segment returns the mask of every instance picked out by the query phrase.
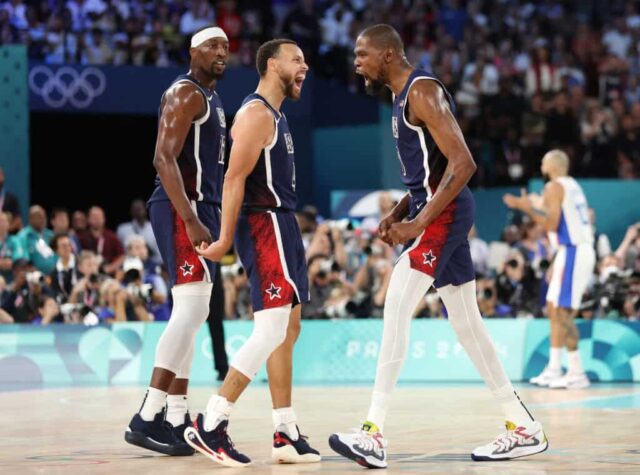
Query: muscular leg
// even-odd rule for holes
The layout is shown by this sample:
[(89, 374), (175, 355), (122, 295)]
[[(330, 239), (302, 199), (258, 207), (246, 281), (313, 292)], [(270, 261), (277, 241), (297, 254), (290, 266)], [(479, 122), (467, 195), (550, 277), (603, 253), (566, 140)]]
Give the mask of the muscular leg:
[(562, 316), (559, 313), (560, 309), (555, 306), (551, 302), (547, 302), (547, 309), (550, 321), (550, 351), (548, 367), (551, 370), (559, 372), (561, 371), (562, 360), (562, 350), (565, 345), (565, 330)]
[(275, 431), (284, 431), (295, 441), (299, 436), (296, 424), (297, 418), (292, 407), (292, 371), (293, 349), (301, 330), (301, 305), (297, 305), (291, 312), (285, 340), (271, 355), (267, 361), (267, 372), (273, 407), (272, 418)]
[(273, 351), (285, 341), (292, 306), (289, 305), (255, 312), (254, 317), (254, 328), (252, 334), (238, 352), (224, 381), (217, 395), (212, 396), (207, 405), (205, 424), (205, 430), (209, 431), (216, 427), (220, 420), (228, 418), (234, 404), (253, 378), (261, 366), (269, 357)]
[(575, 317), (577, 313), (575, 310), (566, 308), (558, 308), (557, 312), (560, 318), (562, 325), (564, 339), (566, 343), (566, 347), (568, 352), (568, 369), (567, 373), (572, 375), (585, 373), (584, 371), (578, 349), (579, 335), (579, 331), (575, 322)]
[(267, 368), (269, 387), (274, 409), (282, 408), (291, 406), (292, 380), (292, 365), (293, 349), (301, 330), (301, 305), (297, 305), (292, 311), (290, 317), (285, 340), (270, 356), (267, 361)]
[(563, 308), (557, 308), (556, 311), (558, 316), (559, 324), (563, 342), (569, 352), (576, 351), (578, 347), (579, 336), (579, 332), (574, 319), (577, 312), (571, 309)]

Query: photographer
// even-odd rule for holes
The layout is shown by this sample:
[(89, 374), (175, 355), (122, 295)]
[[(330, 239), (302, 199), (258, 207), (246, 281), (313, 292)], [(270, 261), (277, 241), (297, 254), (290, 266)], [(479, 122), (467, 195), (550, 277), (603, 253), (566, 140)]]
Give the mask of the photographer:
[(622, 262), (622, 269), (630, 269), (636, 272), (640, 272), (640, 223), (636, 223), (630, 226), (629, 226), (622, 242), (615, 253), (616, 257)]
[(225, 319), (250, 319), (252, 314), (249, 281), (246, 272), (239, 262), (229, 265), (221, 266), (221, 275), (223, 280), (225, 308)]
[[(302, 306), (302, 317), (306, 319), (316, 319), (338, 317), (346, 316), (346, 311), (339, 310), (341, 304), (346, 304), (347, 299), (353, 293), (351, 285), (341, 276), (340, 267), (325, 254), (319, 254), (311, 257), (308, 263), (308, 268), (310, 299), (309, 303)], [(333, 309), (327, 314), (327, 308)]]
[(124, 260), (123, 267), (124, 274), (122, 280), (122, 284), (127, 293), (127, 303), (126, 308), (127, 320), (150, 321), (154, 321), (154, 315), (151, 311), (153, 304), (162, 304), (166, 303), (166, 295), (154, 289), (153, 284), (145, 281), (143, 263), (139, 258), (129, 257)]
[(496, 280), (496, 289), (497, 303), (496, 314), (503, 317), (508, 316), (514, 317), (539, 315), (541, 312), (538, 302), (538, 296), (539, 282), (530, 266), (527, 266), (522, 255), (519, 251), (513, 251), (509, 254), (503, 270), (498, 276)]
[(615, 255), (611, 255), (604, 258), (598, 265), (598, 278), (592, 289), (588, 292), (581, 309), (582, 312), (590, 312), (597, 318), (618, 317), (623, 314), (629, 292), (628, 277), (631, 271), (624, 271), (621, 267), (621, 260)]
[[(165, 321), (169, 319), (171, 311), (168, 301), (168, 289), (165, 281), (160, 274), (160, 267), (153, 262), (149, 257), (149, 250), (144, 238), (140, 235), (130, 235), (126, 244), (126, 249), (127, 255), (124, 262), (126, 262), (132, 259), (141, 261), (143, 266), (142, 273), (143, 284), (151, 285), (152, 292), (151, 295), (150, 310), (153, 314), (156, 321)], [(124, 278), (118, 274), (121, 281)]]
[(43, 275), (40, 271), (35, 270), (27, 260), (21, 259), (14, 263), (14, 280), (3, 298), (2, 309), (14, 318), (15, 323), (33, 323), (45, 325), (53, 322), (59, 314), (59, 310)]
[(366, 260), (364, 265), (360, 267), (354, 279), (354, 285), (358, 294), (362, 296), (355, 316), (360, 317), (382, 317), (383, 306), (393, 267), (391, 261), (385, 253), (385, 248), (391, 252), (391, 248), (384, 246), (379, 240), (374, 239), (371, 244), (364, 249)]
[(64, 305), (62, 308), (65, 321), (73, 323), (80, 323), (84, 317), (90, 313), (97, 315), (99, 311), (99, 292), (102, 279), (98, 272), (99, 268), (99, 262), (97, 256), (91, 251), (82, 251), (78, 257), (78, 279), (72, 290), (67, 302), (74, 305)]

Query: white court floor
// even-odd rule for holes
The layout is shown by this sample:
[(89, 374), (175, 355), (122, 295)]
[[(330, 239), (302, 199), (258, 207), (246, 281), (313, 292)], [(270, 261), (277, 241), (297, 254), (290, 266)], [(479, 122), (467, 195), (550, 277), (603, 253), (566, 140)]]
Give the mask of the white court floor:
[[(2, 432), (0, 447), (0, 474), (190, 474), (305, 474), (309, 473), (362, 474), (365, 469), (334, 454), (326, 443), (330, 433), (356, 427), (365, 416), (371, 390), (369, 386), (323, 386), (294, 388), (294, 404), (302, 431), (324, 457), (320, 464), (292, 466), (272, 465), (270, 454), (272, 433), (269, 394), (266, 385), (249, 388), (240, 400), (232, 417), (230, 433), (238, 448), (252, 458), (253, 466), (240, 469), (223, 468), (202, 456), (171, 458), (128, 445), (123, 441), (123, 431), (142, 400), (144, 388), (76, 388), (0, 392), (0, 417)], [(401, 386), (395, 393), (385, 433), (389, 443), (389, 469), (374, 472), (381, 475), (406, 473), (513, 474), (523, 475), (566, 474), (640, 473), (640, 384), (595, 385), (588, 389), (575, 391), (549, 390), (523, 385), (518, 390), (531, 411), (543, 423), (550, 442), (550, 450), (532, 457), (506, 462), (472, 462), (468, 454), (475, 447), (488, 442), (501, 431), (501, 417), (487, 390), (480, 385), (430, 385)], [(192, 392), (190, 405), (193, 413), (203, 408), (212, 389), (197, 387)]]

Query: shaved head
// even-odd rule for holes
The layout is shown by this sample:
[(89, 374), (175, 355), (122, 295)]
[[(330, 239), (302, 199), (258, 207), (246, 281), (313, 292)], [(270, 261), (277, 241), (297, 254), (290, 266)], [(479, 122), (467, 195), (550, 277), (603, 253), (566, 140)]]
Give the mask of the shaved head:
[(548, 152), (542, 160), (548, 161), (550, 165), (560, 173), (567, 174), (569, 170), (569, 165), (570, 163), (568, 155), (563, 151), (558, 149), (555, 149)]
[(404, 44), (399, 34), (392, 26), (385, 24), (378, 24), (365, 29), (359, 36), (367, 38), (372, 46), (378, 49), (391, 49), (397, 52), (401, 57), (404, 56)]

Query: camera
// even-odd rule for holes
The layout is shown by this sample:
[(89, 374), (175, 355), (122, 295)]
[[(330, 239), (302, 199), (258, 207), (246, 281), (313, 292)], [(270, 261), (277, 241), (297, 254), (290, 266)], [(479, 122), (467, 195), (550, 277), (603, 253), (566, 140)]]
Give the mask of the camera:
[(510, 259), (505, 263), (506, 265), (507, 266), (514, 269), (519, 267), (519, 263), (517, 259), (512, 259), (514, 258)]
[(152, 285), (150, 284), (140, 284), (130, 283), (126, 288), (127, 293), (132, 296), (139, 298), (144, 301), (148, 303), (151, 301), (151, 297)]
[(26, 272), (26, 280), (28, 284), (33, 285), (37, 285), (42, 284), (45, 282), (45, 278), (41, 271), (37, 271)]

